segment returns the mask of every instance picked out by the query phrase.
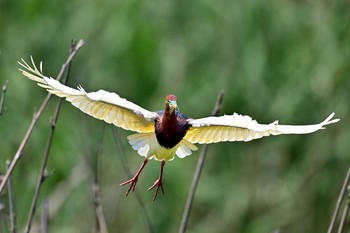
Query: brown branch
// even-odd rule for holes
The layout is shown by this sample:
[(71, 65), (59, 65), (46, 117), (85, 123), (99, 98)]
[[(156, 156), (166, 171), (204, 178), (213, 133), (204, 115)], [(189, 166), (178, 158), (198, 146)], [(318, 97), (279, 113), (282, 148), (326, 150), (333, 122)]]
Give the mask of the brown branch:
[[(119, 152), (119, 158), (120, 158), (123, 170), (127, 177), (131, 177), (132, 175), (130, 170), (127, 164), (126, 157), (125, 153), (122, 146), (118, 132), (119, 132), (118, 128), (114, 128), (113, 131), (115, 142)], [(153, 233), (154, 231), (144, 203), (140, 197), (136, 190), (135, 189), (134, 193), (137, 201), (140, 207), (143, 214), (144, 220), (147, 226), (148, 231), (149, 233)]]
[[(33, 130), (40, 116), (47, 104), (52, 94), (48, 94), (44, 100), (38, 111), (34, 113), (34, 115), (26, 133), (8, 169), (0, 185), (0, 194), (2, 193), (5, 185), (9, 177), (12, 173), (18, 161), (21, 157), (24, 149), (27, 144)], [(64, 71), (68, 65), (72, 60), (80, 48), (83, 46), (84, 42), (81, 40), (77, 43), (76, 43), (75, 47), (71, 53), (70, 53), (68, 58), (65, 63), (62, 67), (60, 72), (57, 78), (58, 81), (61, 78)]]
[[(17, 232), (16, 223), (16, 217), (15, 206), (14, 199), (12, 183), (11, 178), (10, 176), (7, 183), (8, 193), (9, 202), (10, 220), (10, 231), (11, 233), (15, 233)], [(10, 162), (8, 159), (6, 162), (7, 169), (9, 168)]]
[(105, 218), (103, 212), (103, 210), (101, 202), (100, 183), (99, 174), (99, 168), (100, 160), (103, 150), (103, 142), (104, 138), (105, 124), (103, 124), (100, 140), (97, 147), (96, 155), (96, 159), (94, 173), (94, 181), (92, 189), (93, 191), (93, 202), (95, 209), (95, 215), (97, 224), (96, 225), (96, 232), (99, 233), (108, 233), (108, 230)]
[[(199, 180), (204, 164), (208, 147), (208, 145), (207, 144), (202, 147), (199, 158), (197, 164), (196, 170), (193, 178), (190, 191), (187, 200), (184, 212), (182, 218), (180, 227), (179, 231), (180, 233), (184, 233), (186, 230), (188, 221), (194, 198), (195, 193), (198, 185)], [(224, 93), (222, 89), (218, 94), (214, 108), (212, 112), (211, 111), (211, 116), (216, 116), (218, 115), (221, 108), (224, 95)]]
[(108, 230), (102, 207), (101, 200), (100, 188), (99, 183), (94, 182), (93, 187), (93, 200), (95, 208), (95, 214), (97, 222), (96, 231), (97, 232), (104, 233), (108, 233)]
[(2, 116), (5, 108), (4, 107), (5, 98), (8, 85), (8, 80), (6, 80), (4, 85), (2, 87), (2, 93), (0, 101), (0, 117)]
[(335, 210), (333, 214), (331, 222), (328, 229), (327, 233), (331, 233), (333, 231), (335, 224), (335, 222), (337, 218), (342, 201), (344, 197), (347, 186), (349, 182), (350, 174), (350, 167), (349, 167), (343, 183), (341, 191), (338, 198)]
[[(28, 216), (26, 230), (25, 232), (29, 233), (31, 228), (31, 226), (36, 209), (41, 186), (45, 179), (46, 178), (45, 173), (48, 158), (56, 126), (60, 110), (61, 108), (62, 100), (63, 99), (59, 98), (52, 118), (50, 121), (50, 132), (48, 138), (41, 165), (40, 171), (38, 177), (34, 194), (31, 205), (31, 208)], [(68, 80), (70, 73), (71, 62), (69, 62), (66, 67), (66, 71), (65, 76), (62, 83), (66, 84)], [(76, 46), (76, 42), (72, 41), (69, 53), (71, 54), (74, 49)]]
[(343, 210), (343, 214), (340, 221), (339, 226), (338, 233), (342, 233), (343, 232), (347, 216), (348, 216), (350, 202), (349, 197), (348, 195), (347, 199), (346, 204)]
[[(104, 139), (105, 125), (106, 124), (102, 123), (101, 132), (98, 134), (92, 134), (97, 136), (99, 138), (95, 147), (91, 142), (91, 137), (82, 140), (87, 144), (83, 146), (84, 150), (84, 155), (87, 161), (88, 169), (89, 173), (93, 176), (92, 189), (92, 197), (91, 197), (94, 210), (95, 218), (95, 233), (107, 233), (108, 230), (103, 210), (101, 198), (100, 179), (100, 164), (103, 152), (103, 146)], [(87, 123), (85, 116), (83, 119), (83, 129), (88, 130), (82, 135), (92, 135), (89, 129), (88, 121)], [(95, 150), (95, 153), (90, 153)]]

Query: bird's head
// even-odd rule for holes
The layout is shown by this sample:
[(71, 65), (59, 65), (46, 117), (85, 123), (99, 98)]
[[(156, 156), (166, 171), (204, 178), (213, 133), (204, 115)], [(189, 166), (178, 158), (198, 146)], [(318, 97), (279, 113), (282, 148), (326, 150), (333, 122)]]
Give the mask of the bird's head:
[(175, 110), (179, 109), (178, 108), (177, 103), (177, 97), (174, 95), (170, 94), (166, 96), (165, 101), (166, 109), (168, 109), (171, 115)]

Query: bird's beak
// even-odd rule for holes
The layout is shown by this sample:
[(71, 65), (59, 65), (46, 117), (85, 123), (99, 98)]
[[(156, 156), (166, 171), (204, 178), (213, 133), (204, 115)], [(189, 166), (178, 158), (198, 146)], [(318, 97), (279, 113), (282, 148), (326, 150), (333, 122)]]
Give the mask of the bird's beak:
[(169, 104), (170, 109), (174, 110), (178, 109), (177, 102), (175, 100), (171, 100), (170, 99)]

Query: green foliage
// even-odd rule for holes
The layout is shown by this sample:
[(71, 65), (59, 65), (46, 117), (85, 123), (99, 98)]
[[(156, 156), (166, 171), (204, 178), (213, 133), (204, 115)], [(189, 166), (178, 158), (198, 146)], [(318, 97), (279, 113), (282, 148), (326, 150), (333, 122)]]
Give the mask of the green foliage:
[[(270, 137), (248, 143), (223, 143), (210, 146), (189, 222), (188, 232), (273, 232), (276, 228), (284, 232), (325, 232), (330, 221), (339, 191), (350, 161), (348, 154), (350, 135), (349, 115), (350, 63), (350, 15), (347, 1), (210, 1), (206, 0), (190, 1), (73, 1), (61, 2), (33, 0), (29, 1), (0, 1), (0, 85), (9, 80), (4, 114), (0, 119), (0, 170), (4, 172), (6, 159), (12, 159), (36, 110), (47, 93), (21, 75), (17, 61), (22, 57), (28, 61), (31, 54), (36, 61), (43, 60), (44, 75), (55, 77), (67, 57), (70, 40), (83, 38), (86, 43), (74, 60), (69, 85), (74, 87), (80, 84), (88, 91), (103, 89), (112, 91), (150, 110), (162, 110), (165, 95), (172, 92), (178, 96), (181, 111), (192, 117), (202, 117), (210, 114), (219, 90), (225, 90), (222, 114), (240, 113), (249, 115), (262, 123), (269, 123), (277, 119), (283, 124), (303, 124), (318, 123), (334, 110), (341, 121), (323, 131), (310, 135)], [(61, 111), (48, 163), (48, 170), (51, 174), (44, 183), (40, 199), (48, 198), (53, 215), (50, 224), (50, 232), (90, 232), (95, 228), (94, 210), (92, 202), (92, 169), (103, 123), (90, 118), (65, 102)], [(151, 201), (153, 193), (146, 191), (158, 175), (159, 162), (150, 161), (136, 186), (137, 193), (143, 201), (154, 232), (177, 232), (199, 153), (195, 152), (190, 158), (173, 160), (165, 165), (164, 187), (166, 195), (160, 195), (155, 203)], [(124, 197), (127, 187), (117, 186), (127, 179), (112, 132), (113, 126), (106, 126), (104, 133), (103, 154), (101, 158), (100, 171), (102, 202), (109, 232), (142, 232), (147, 227), (135, 194)], [(58, 98), (54, 97), (43, 114), (13, 175), (13, 179), (19, 228), (24, 228), (49, 130), (49, 121)], [(130, 170), (134, 173), (143, 159), (128, 145), (126, 137), (129, 133), (119, 130), (120, 139)], [(40, 204), (34, 222), (39, 222)]]

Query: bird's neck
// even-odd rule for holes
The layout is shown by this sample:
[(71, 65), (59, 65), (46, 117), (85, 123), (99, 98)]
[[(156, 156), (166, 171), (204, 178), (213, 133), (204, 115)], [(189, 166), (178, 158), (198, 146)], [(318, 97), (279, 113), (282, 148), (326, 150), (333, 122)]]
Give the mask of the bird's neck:
[(169, 117), (175, 116), (175, 110), (171, 110), (169, 105), (167, 104), (165, 105), (164, 116)]
[(171, 126), (176, 126), (176, 122), (177, 120), (175, 110), (171, 111), (169, 106), (167, 104), (166, 107), (164, 111), (162, 122), (168, 126), (173, 125)]

